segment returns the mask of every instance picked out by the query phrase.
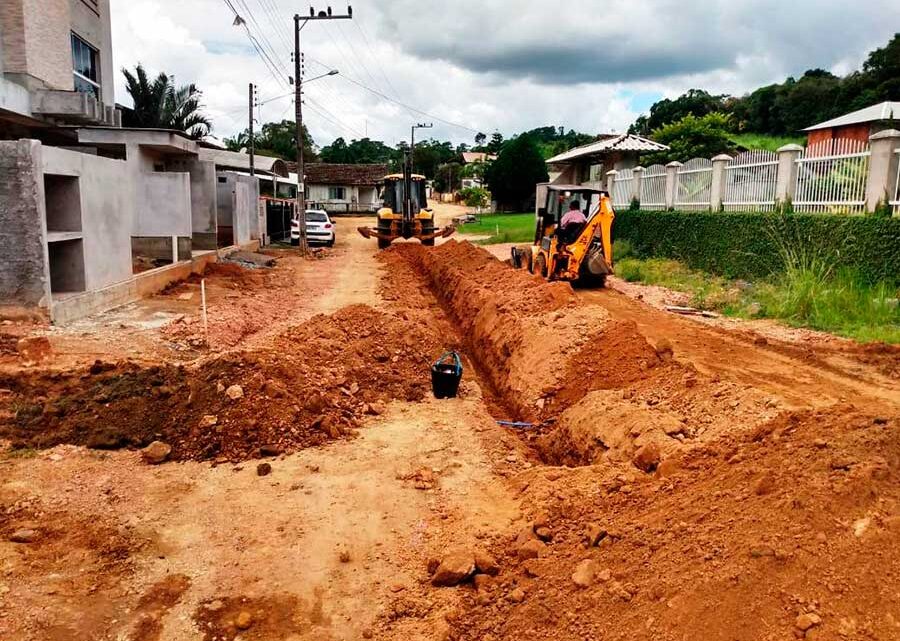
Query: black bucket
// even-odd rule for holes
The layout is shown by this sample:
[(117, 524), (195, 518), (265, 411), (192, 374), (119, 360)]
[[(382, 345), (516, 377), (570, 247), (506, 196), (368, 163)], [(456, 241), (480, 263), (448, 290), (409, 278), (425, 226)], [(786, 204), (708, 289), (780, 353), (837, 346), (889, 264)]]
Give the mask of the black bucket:
[(450, 351), (441, 356), (434, 364), (431, 369), (432, 386), (434, 396), (439, 399), (452, 398), (456, 398), (463, 370), (460, 358), (456, 352)]

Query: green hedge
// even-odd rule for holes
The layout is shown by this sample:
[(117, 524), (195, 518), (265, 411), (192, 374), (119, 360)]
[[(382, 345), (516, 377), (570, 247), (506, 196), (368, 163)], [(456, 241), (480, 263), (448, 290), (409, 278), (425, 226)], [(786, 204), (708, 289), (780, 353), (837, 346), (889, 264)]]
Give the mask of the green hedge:
[(614, 238), (629, 240), (639, 257), (662, 257), (678, 259), (695, 268), (729, 277), (749, 279), (768, 275), (783, 269), (785, 248), (801, 248), (809, 254), (832, 261), (835, 266), (853, 268), (871, 282), (882, 280), (900, 284), (900, 218), (884, 218), (869, 216), (842, 216), (830, 214), (788, 214), (658, 211), (624, 210), (616, 214)]

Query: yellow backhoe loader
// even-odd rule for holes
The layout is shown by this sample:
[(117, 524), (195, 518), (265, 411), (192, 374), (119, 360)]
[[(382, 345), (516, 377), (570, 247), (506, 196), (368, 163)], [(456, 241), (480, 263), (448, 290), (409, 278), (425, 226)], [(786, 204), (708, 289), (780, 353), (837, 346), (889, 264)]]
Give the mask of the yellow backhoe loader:
[(385, 177), (378, 187), (382, 190), (383, 207), (377, 211), (377, 228), (359, 227), (358, 231), (366, 238), (377, 237), (379, 249), (387, 248), (397, 238), (418, 238), (425, 246), (433, 246), (436, 237), (449, 237), (456, 230), (451, 226), (435, 231), (434, 212), (427, 206), (425, 176), (410, 173), (407, 165), (402, 174), (392, 174)]
[[(537, 210), (534, 245), (512, 247), (512, 265), (517, 268), (524, 268), (551, 281), (560, 280), (587, 286), (602, 287), (608, 275), (613, 274), (612, 247), (612, 226), (615, 215), (607, 192), (575, 185), (550, 185), (547, 189), (546, 200)], [(561, 220), (575, 202), (586, 218), (586, 222), (562, 228)]]

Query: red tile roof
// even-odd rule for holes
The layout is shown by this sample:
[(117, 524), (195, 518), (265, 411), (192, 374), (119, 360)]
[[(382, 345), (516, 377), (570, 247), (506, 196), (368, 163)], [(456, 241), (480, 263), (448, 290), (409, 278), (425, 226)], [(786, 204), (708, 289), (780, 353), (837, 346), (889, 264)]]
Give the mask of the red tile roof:
[[(305, 165), (306, 183), (312, 185), (357, 186), (373, 186), (389, 173), (387, 164), (344, 164), (322, 163), (307, 163)], [(291, 170), (296, 172), (296, 164)]]

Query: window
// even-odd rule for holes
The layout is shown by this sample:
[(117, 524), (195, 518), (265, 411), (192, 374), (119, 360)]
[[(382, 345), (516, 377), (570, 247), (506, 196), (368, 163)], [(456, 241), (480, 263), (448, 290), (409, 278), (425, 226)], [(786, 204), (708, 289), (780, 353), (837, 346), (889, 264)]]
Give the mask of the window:
[(345, 187), (328, 187), (328, 199), (333, 201), (336, 200), (345, 200), (345, 194), (346, 190)]
[(101, 94), (99, 79), (99, 51), (72, 32), (71, 38), (72, 42), (73, 66), (75, 90), (80, 92), (93, 94), (99, 101)]

